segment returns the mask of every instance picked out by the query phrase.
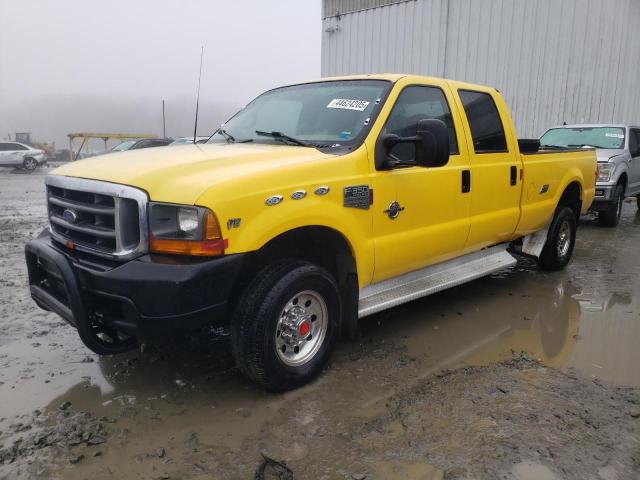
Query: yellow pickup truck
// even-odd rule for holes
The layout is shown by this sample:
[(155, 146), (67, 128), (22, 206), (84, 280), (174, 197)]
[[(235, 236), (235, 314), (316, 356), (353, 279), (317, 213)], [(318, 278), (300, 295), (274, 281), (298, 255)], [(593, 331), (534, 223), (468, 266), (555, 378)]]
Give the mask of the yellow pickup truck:
[(56, 312), (76, 328), (82, 341), (97, 354), (115, 354), (132, 348), (140, 338), (222, 322), (229, 328), (233, 354), (241, 371), (269, 390), (280, 391), (299, 386), (314, 377), (327, 362), (341, 334), (354, 335), (359, 318), (512, 266), (517, 255), (534, 256), (542, 269), (562, 269), (571, 259), (579, 216), (590, 207), (594, 194), (596, 155), (591, 149), (541, 151), (535, 141), (518, 141), (504, 100), (496, 89), (437, 78), (399, 75), (365, 75), (329, 79), (277, 88), (259, 96), (217, 130), (206, 144), (148, 149), (75, 161), (53, 171), (46, 179), (49, 228), (25, 246), (31, 294), (38, 306)]

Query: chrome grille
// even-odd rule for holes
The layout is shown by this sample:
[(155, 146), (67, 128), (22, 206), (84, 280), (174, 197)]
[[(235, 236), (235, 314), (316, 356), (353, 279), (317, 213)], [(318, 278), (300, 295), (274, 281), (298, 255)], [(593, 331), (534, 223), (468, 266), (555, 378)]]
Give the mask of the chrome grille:
[(135, 188), (106, 182), (59, 176), (50, 176), (46, 178), (49, 220), (51, 232), (54, 238), (65, 243), (71, 241), (78, 249), (109, 257), (129, 258), (145, 252), (147, 248), (146, 221), (146, 208), (147, 198), (145, 193)]

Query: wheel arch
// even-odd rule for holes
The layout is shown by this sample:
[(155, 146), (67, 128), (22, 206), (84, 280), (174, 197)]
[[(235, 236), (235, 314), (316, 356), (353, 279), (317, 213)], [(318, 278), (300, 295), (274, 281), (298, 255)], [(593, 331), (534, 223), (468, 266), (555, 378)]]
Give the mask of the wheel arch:
[(577, 180), (572, 180), (564, 189), (558, 201), (558, 206), (565, 206), (570, 208), (574, 211), (577, 220), (579, 218), (582, 210), (583, 193), (582, 184)]
[(291, 258), (310, 262), (327, 270), (334, 277), (340, 288), (343, 307), (342, 323), (344, 332), (350, 337), (354, 336), (357, 325), (357, 309), (359, 288), (358, 277), (358, 268), (355, 251), (349, 239), (341, 232), (333, 228), (322, 225), (309, 225), (295, 228), (282, 232), (274, 237), (257, 250), (248, 253), (233, 298), (237, 299), (256, 274), (268, 265), (283, 259)]
[(628, 184), (628, 174), (626, 170), (624, 170), (620, 175), (616, 183), (617, 185), (621, 185), (623, 188), (623, 194), (626, 193)]

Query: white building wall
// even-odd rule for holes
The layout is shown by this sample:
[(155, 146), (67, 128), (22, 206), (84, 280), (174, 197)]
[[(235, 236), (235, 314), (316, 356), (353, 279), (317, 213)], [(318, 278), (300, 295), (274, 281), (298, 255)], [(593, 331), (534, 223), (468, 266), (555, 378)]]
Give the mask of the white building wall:
[[(424, 74), (495, 86), (505, 95), (520, 137), (537, 136), (550, 126), (563, 123), (610, 122), (640, 124), (640, 0), (410, 0), (323, 18), (322, 76), (383, 72)], [(340, 10), (340, 0), (326, 0), (325, 11)], [(352, 0), (344, 0), (345, 6), (353, 7)]]

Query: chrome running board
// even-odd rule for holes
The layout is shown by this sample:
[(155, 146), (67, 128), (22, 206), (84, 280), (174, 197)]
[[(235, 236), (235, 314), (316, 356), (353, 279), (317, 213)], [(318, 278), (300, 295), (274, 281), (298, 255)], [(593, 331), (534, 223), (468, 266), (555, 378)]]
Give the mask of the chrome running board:
[(507, 252), (508, 244), (493, 247), (469, 254), (374, 284), (368, 286), (360, 290), (358, 316), (361, 318), (381, 311), (470, 281), (504, 269), (517, 264), (516, 259)]

